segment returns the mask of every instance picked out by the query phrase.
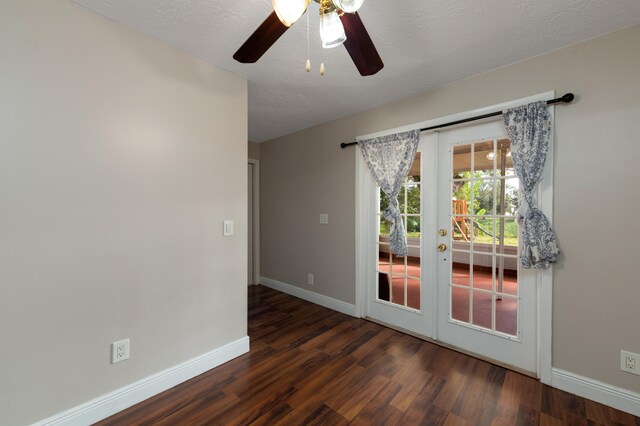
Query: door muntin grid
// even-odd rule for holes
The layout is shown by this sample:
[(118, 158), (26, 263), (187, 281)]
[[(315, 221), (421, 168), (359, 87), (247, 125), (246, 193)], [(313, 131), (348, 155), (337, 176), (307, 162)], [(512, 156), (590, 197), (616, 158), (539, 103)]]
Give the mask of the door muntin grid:
[(423, 197), (422, 190), (423, 183), (421, 177), (422, 151), (417, 151), (410, 173), (404, 181), (398, 197), (398, 202), (404, 226), (408, 250), (408, 255), (403, 257), (394, 256), (390, 253), (388, 236), (390, 224), (380, 215), (389, 203), (386, 196), (376, 185), (377, 202), (378, 208), (376, 214), (376, 251), (377, 255), (376, 270), (377, 274), (376, 301), (415, 312), (421, 312), (422, 275), (421, 270), (422, 224), (421, 214), (423, 209), (422, 202)]
[(450, 196), (449, 214), (451, 227), (449, 237), (451, 252), (449, 292), (449, 320), (458, 324), (478, 329), (511, 339), (518, 340), (520, 335), (520, 303), (518, 253), (519, 230), (515, 219), (519, 182), (514, 172), (510, 157), (510, 141), (505, 138), (453, 144), (450, 150), (451, 177), (449, 182)]

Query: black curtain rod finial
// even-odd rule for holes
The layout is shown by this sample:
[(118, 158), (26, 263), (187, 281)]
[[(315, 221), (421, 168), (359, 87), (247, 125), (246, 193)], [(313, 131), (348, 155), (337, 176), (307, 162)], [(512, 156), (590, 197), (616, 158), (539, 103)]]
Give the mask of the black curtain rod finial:
[(561, 97), (563, 103), (570, 103), (574, 100), (575, 96), (573, 93), (568, 93)]

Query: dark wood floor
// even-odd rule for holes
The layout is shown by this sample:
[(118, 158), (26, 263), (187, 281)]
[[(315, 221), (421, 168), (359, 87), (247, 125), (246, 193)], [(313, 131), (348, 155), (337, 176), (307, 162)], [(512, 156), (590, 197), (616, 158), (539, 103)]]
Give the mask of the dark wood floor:
[(134, 425), (143, 424), (166, 425), (224, 425), (228, 424), (285, 425), (312, 424), (337, 425), (393, 425), (397, 424), (454, 425), (538, 425), (578, 425), (607, 424), (640, 425), (640, 419), (594, 402), (548, 387), (531, 378), (479, 360), (417, 339), (364, 320), (352, 318), (261, 286), (250, 287), (249, 310), (249, 333), (251, 340), (251, 352), (105, 420), (100, 425)]

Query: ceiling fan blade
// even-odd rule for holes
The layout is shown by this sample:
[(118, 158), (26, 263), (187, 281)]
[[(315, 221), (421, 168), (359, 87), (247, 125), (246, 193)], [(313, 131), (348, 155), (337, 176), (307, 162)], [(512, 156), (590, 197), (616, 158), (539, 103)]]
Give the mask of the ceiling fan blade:
[(361, 75), (364, 76), (374, 75), (384, 67), (384, 65), (362, 21), (357, 13), (344, 13), (340, 18), (343, 24), (347, 38), (344, 45)]
[(282, 24), (276, 13), (272, 12), (265, 20), (245, 42), (236, 52), (233, 56), (234, 59), (242, 63), (253, 63), (259, 60), (262, 55), (272, 46), (289, 27)]

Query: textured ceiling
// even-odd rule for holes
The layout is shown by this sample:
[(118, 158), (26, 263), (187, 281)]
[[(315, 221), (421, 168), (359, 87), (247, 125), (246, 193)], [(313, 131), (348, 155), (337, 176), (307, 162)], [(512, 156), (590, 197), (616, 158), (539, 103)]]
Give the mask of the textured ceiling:
[[(396, 1), (366, 0), (360, 14), (385, 64), (385, 68), (374, 76), (361, 78), (343, 46), (324, 51), (320, 46), (316, 3), (310, 4), (310, 27), (312, 72), (308, 74), (303, 70), (307, 55), (306, 15), (299, 21), (255, 64), (239, 64), (231, 56), (272, 10), (270, 0), (223, 1), (219, 0), (74, 0), (98, 13), (249, 79), (249, 139), (261, 142), (373, 107), (412, 96), (455, 81), (635, 24), (640, 22), (640, 0), (408, 0)], [(317, 70), (322, 59), (326, 64), (327, 74), (322, 78)]]

